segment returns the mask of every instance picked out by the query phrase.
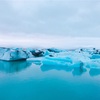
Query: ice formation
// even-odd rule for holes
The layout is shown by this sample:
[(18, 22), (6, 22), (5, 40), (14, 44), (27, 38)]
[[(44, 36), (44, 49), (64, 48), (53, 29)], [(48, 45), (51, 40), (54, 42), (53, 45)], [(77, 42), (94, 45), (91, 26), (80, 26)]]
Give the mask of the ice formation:
[[(27, 62), (30, 62), (41, 66), (42, 69), (44, 69), (44, 66), (48, 66), (46, 67), (50, 68), (50, 65), (52, 69), (52, 66), (56, 69), (69, 70), (70, 68), (70, 70), (76, 68), (76, 69), (78, 68), (83, 71), (84, 71), (84, 68), (96, 69), (100, 69), (100, 51), (98, 49), (92, 48), (81, 48), (77, 49), (63, 50), (53, 48), (45, 49), (40, 49), (24, 48), (5, 48), (1, 47), (0, 50), (0, 60), (10, 61), (19, 60), (27, 60)], [(74, 71), (73, 73), (75, 74)]]
[(32, 57), (32, 53), (31, 55), (30, 51), (26, 50), (26, 51), (20, 48), (0, 48), (0, 60), (10, 61), (19, 60), (24, 60), (30, 57)]
[[(54, 49), (53, 47), (53, 50), (50, 50), (48, 51), (48, 49), (44, 50), (44, 55), (42, 57), (38, 57), (32, 58), (27, 59), (27, 61), (32, 62), (35, 64), (40, 65), (40, 67), (42, 71), (46, 71), (55, 69), (57, 70), (72, 71), (72, 74), (75, 75), (81, 75), (87, 71), (87, 69), (90, 69), (89, 73), (91, 76), (99, 75), (100, 73), (100, 57), (99, 59), (100, 55), (99, 50), (97, 50), (93, 48), (86, 48), (88, 49), (84, 48), (79, 49), (67, 50), (57, 50), (57, 53)], [(97, 73), (94, 71), (95, 69), (97, 72)], [(46, 56), (45, 53), (46, 52), (47, 52), (49, 53), (46, 53)], [(93, 71), (93, 75), (92, 74)]]

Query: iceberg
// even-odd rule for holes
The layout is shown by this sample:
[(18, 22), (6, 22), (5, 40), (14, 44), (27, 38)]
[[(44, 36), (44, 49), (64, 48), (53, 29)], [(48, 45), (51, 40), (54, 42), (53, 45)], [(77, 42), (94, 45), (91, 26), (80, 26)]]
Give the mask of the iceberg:
[(41, 65), (42, 63), (42, 61), (43, 57), (39, 57), (35, 58), (29, 58), (28, 57), (27, 62), (36, 64), (37, 65)]
[(48, 56), (44, 58), (47, 58), (45, 59), (57, 61), (68, 62), (72, 63), (72, 59), (71, 59), (68, 57), (50, 57)]
[[(0, 60), (10, 61), (25, 60), (26, 60), (26, 62), (32, 63), (40, 66), (43, 70), (48, 69), (46, 70), (51, 69), (64, 70), (68, 71), (66, 70), (71, 70), (73, 69), (73, 74), (77, 74), (74, 71), (75, 70), (79, 69), (79, 70), (84, 72), (85, 70), (82, 69), (87, 69), (87, 68), (91, 69), (95, 68), (93, 69), (100, 69), (100, 57), (99, 50), (95, 48), (81, 48), (69, 50), (62, 50), (53, 48), (45, 49), (40, 49), (24, 48), (7, 48), (1, 47), (0, 50)], [(46, 67), (48, 68), (43, 68)]]
[(0, 48), (0, 60), (10, 61), (21, 60), (25, 60), (31, 56), (31, 54), (29, 52), (19, 48)]
[(86, 64), (86, 67), (92, 69), (92, 68), (99, 69), (100, 69), (100, 59), (91, 59), (89, 63), (88, 61)]
[(100, 54), (94, 54), (89, 58), (94, 59), (100, 59)]
[(50, 52), (58, 53), (63, 51), (62, 50), (54, 48), (49, 48), (47, 50)]
[(30, 51), (34, 57), (40, 57), (44, 56), (44, 50), (39, 49), (35, 49), (34, 51), (34, 49)]

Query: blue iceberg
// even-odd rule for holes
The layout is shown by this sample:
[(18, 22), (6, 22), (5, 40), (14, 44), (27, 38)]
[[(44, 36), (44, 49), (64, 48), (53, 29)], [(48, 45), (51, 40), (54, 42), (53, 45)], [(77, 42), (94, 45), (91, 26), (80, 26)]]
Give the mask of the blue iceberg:
[(74, 68), (79, 68), (80, 70), (86, 68), (92, 69), (93, 68), (100, 69), (100, 55), (99, 50), (92, 48), (82, 48), (66, 50), (62, 50), (53, 48), (45, 49), (40, 49), (24, 48), (7, 48), (1, 47), (0, 50), (0, 60), (10, 61), (25, 60), (28, 62), (36, 64), (42, 66), (42, 68), (44, 68), (43, 66), (50, 66), (48, 67), (52, 66), (56, 66), (55, 68), (57, 69), (56, 67), (58, 67), (60, 69), (66, 69), (64, 68), (69, 69), (67, 68), (71, 69), (72, 67), (74, 71)]

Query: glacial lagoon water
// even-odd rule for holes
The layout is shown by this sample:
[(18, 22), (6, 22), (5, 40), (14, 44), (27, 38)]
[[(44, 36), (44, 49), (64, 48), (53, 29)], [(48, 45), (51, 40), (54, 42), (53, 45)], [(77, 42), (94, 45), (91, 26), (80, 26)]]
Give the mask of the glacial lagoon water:
[(45, 66), (35, 65), (34, 63), (30, 63), (25, 61), (15, 62), (8, 62), (0, 61), (0, 100), (100, 100), (100, 70), (98, 69), (88, 69), (88, 68), (83, 71), (78, 68), (73, 69), (69, 68), (64, 68), (53, 66)]

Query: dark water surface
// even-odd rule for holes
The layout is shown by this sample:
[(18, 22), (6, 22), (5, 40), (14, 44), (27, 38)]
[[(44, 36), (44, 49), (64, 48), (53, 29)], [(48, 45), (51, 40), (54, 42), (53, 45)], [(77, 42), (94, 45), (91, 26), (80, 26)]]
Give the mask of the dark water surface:
[(100, 100), (100, 70), (98, 69), (84, 69), (84, 71), (81, 70), (77, 68), (75, 69), (58, 67), (56, 66), (41, 66), (30, 63), (24, 61), (18, 62), (6, 62), (0, 61), (0, 100)]

